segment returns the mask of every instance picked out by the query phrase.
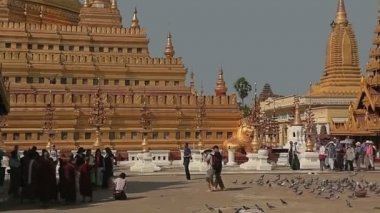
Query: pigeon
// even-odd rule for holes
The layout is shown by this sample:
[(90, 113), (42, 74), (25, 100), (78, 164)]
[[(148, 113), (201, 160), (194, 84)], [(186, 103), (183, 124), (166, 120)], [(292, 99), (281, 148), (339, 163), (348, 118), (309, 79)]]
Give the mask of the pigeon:
[(353, 208), (352, 207), (351, 203), (347, 200), (346, 199), (346, 204), (349, 208)]
[(275, 206), (272, 205), (267, 202), (266, 204), (269, 209), (275, 209)]
[(205, 204), (206, 208), (210, 211), (215, 211), (215, 208), (212, 207), (207, 204)]
[(237, 184), (238, 180), (236, 180), (231, 183), (236, 184)]
[(280, 199), (281, 203), (284, 205), (288, 205), (288, 203), (282, 199)]
[(260, 211), (264, 213), (265, 212), (261, 207), (256, 204), (255, 203), (255, 207)]
[(244, 185), (248, 182), (246, 181), (245, 181), (240, 184)]

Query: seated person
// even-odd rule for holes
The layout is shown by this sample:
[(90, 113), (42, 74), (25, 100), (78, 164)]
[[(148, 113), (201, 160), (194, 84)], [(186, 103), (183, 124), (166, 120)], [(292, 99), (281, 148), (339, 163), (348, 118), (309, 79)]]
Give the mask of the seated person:
[(125, 173), (121, 173), (118, 178), (117, 178), (113, 181), (114, 185), (114, 196), (115, 200), (123, 200), (127, 199), (126, 192), (125, 193), (127, 183), (126, 176), (126, 174)]

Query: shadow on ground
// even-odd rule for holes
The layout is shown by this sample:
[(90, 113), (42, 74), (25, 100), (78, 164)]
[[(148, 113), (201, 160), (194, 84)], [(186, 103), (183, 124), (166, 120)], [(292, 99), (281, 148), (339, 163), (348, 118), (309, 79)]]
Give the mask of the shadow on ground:
[(70, 204), (66, 205), (63, 201), (61, 202), (52, 202), (45, 206), (44, 206), (36, 199), (33, 203), (27, 200), (25, 200), (21, 205), (20, 198), (12, 198), (2, 202), (0, 202), (0, 212), (5, 211), (30, 210), (42, 209), (47, 210), (68, 210), (72, 209), (93, 208), (108, 202), (127, 202), (131, 200), (143, 199), (147, 197), (138, 195), (140, 193), (146, 193), (150, 191), (156, 190), (173, 189), (179, 189), (184, 187), (178, 186), (185, 182), (174, 181), (170, 182), (171, 181), (166, 182), (158, 181), (157, 182), (153, 181), (144, 182), (140, 181), (129, 181), (127, 188), (127, 193), (128, 199), (125, 201), (114, 201), (111, 189), (97, 189), (93, 191), (93, 202), (88, 202), (82, 203), (81, 201), (82, 197), (77, 193), (77, 202), (74, 204)]

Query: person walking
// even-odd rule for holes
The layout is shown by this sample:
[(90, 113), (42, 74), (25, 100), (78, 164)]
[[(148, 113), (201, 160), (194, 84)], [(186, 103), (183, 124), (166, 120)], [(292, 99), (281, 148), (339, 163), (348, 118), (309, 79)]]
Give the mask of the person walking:
[(367, 165), (367, 169), (371, 170), (375, 170), (374, 165), (374, 154), (375, 152), (373, 147), (373, 143), (374, 142), (370, 141), (365, 142), (367, 143), (366, 156), (368, 164)]
[(354, 170), (353, 163), (354, 159), (355, 161), (355, 150), (350, 143), (349, 145), (348, 143), (348, 148), (346, 150), (345, 157), (346, 161), (345, 168), (346, 172), (348, 170), (352, 171)]
[(338, 171), (342, 171), (343, 170), (344, 162), (344, 155), (345, 157), (344, 147), (342, 143), (341, 144), (339, 140), (337, 140), (335, 148), (336, 152), (336, 168)]
[(294, 170), (299, 170), (300, 168), (300, 164), (299, 160), (298, 155), (300, 152), (298, 150), (297, 146), (297, 142), (295, 142), (293, 146), (292, 155), (293, 155), (292, 160), (291, 168)]
[(334, 170), (334, 166), (336, 154), (335, 145), (331, 140), (327, 146), (327, 157), (329, 165), (330, 170)]
[(208, 192), (214, 191), (214, 169), (212, 167), (212, 151), (207, 151), (204, 153), (205, 157), (205, 161), (207, 164), (206, 177), (206, 181), (208, 184), (208, 188), (209, 188)]
[(218, 146), (214, 146), (213, 149), (213, 153), (211, 154), (212, 158), (212, 168), (214, 171), (215, 179), (214, 186), (214, 190), (225, 190), (225, 188), (221, 175), (222, 170), (222, 166), (223, 158), (221, 154)]
[(106, 155), (104, 159), (104, 164), (103, 181), (102, 186), (103, 188), (107, 188), (109, 183), (110, 178), (113, 177), (113, 166), (116, 162), (116, 161), (112, 152), (110, 148), (107, 147), (105, 150), (106, 151)]
[(355, 153), (355, 158), (356, 170), (359, 171), (360, 171), (361, 167), (362, 159), (362, 149), (361, 144), (360, 142), (356, 142)]
[(100, 149), (97, 149), (95, 152), (95, 160), (96, 178), (96, 186), (102, 186), (103, 179), (104, 165), (104, 158), (101, 153)]
[(320, 166), (320, 170), (323, 171), (325, 167), (326, 151), (326, 149), (324, 145), (322, 143), (321, 146), (319, 148), (319, 154)]
[(57, 166), (58, 164), (59, 155), (57, 150), (56, 149), (55, 145), (53, 145), (51, 149), (49, 151), (50, 157), (53, 161), (54, 165)]
[(190, 160), (192, 159), (192, 155), (191, 150), (188, 143), (185, 143), (184, 151), (183, 164), (185, 169), (186, 179), (189, 180), (191, 179), (189, 168)]
[(292, 166), (293, 156), (293, 142), (291, 141), (289, 142), (290, 146), (288, 152), (288, 161), (290, 168)]
[(9, 159), (10, 175), (10, 183), (9, 187), (8, 194), (15, 197), (18, 197), (21, 184), (21, 165), (20, 160), (18, 156), (18, 150), (15, 150), (11, 152), (11, 158)]
[(89, 202), (92, 202), (92, 192), (91, 173), (91, 167), (89, 163), (90, 161), (90, 159), (86, 157), (85, 159), (85, 163), (81, 166), (80, 170), (79, 189), (80, 193), (82, 196), (82, 202), (85, 202), (85, 198), (88, 197), (90, 198)]

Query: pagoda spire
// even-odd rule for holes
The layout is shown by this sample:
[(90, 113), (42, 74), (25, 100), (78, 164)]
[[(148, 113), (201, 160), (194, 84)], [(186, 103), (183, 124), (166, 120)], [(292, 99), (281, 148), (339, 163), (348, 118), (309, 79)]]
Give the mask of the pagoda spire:
[(174, 54), (175, 54), (174, 47), (172, 41), (172, 36), (170, 32), (169, 33), (167, 37), (167, 41), (164, 53), (167, 59), (168, 58), (173, 58)]
[(300, 117), (299, 102), (299, 97), (295, 97), (294, 101), (295, 109), (294, 116), (294, 120), (292, 125), (295, 126), (302, 126), (301, 115)]
[(224, 79), (224, 75), (222, 65), (219, 71), (218, 78), (216, 85), (215, 92), (216, 96), (225, 96), (227, 91), (227, 89)]
[(336, 24), (346, 24), (348, 23), (347, 14), (346, 12), (344, 0), (338, 0), (338, 4), (336, 16), (335, 21)]
[(137, 14), (138, 12), (136, 7), (135, 6), (134, 13), (132, 19), (131, 26), (129, 27), (133, 28), (137, 28), (139, 29), (140, 27), (139, 20), (137, 16)]
[(316, 84), (311, 87), (311, 96), (346, 97), (356, 97), (360, 91), (360, 79), (359, 52), (356, 37), (352, 26), (347, 18), (347, 12), (346, 12), (344, 0), (337, 0), (337, 10), (335, 19), (331, 24), (331, 32), (330, 32), (326, 43), (325, 60), (325, 67), (319, 83)]

